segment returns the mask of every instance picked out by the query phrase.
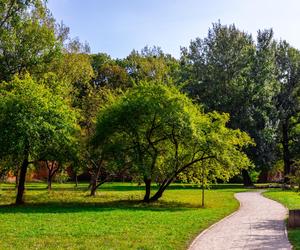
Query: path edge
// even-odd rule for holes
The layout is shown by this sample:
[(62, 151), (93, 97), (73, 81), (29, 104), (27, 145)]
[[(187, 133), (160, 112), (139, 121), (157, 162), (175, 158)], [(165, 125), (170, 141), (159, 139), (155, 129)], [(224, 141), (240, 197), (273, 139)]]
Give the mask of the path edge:
[(291, 243), (288, 236), (287, 223), (286, 219), (288, 219), (289, 215), (289, 208), (285, 205), (278, 201), (269, 197), (264, 196), (263, 192), (264, 193), (268, 191), (269, 190), (263, 190), (265, 191), (261, 192), (261, 195), (265, 198), (278, 203), (284, 207), (286, 211), (286, 215), (287, 215), (284, 222), (285, 226), (285, 235), (292, 248), (290, 249), (294, 249), (294, 247)]
[(242, 206), (242, 203), (236, 198), (236, 194), (241, 193), (243, 192), (239, 192), (234, 194), (234, 198), (239, 202), (239, 206), (237, 210), (236, 210), (230, 214), (226, 216), (220, 220), (214, 223), (207, 228), (201, 232), (197, 236), (192, 242), (189, 246), (188, 249), (189, 250), (193, 250), (193, 247), (196, 243), (198, 239), (199, 238), (203, 236), (205, 234), (212, 228), (225, 220), (233, 216), (239, 211)]

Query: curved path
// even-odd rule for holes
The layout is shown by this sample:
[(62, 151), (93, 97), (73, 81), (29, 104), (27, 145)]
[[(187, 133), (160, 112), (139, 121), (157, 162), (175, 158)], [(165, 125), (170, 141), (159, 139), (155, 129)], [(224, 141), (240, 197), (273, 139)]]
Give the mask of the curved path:
[(208, 249), (212, 250), (233, 249), (255, 249), (260, 250), (267, 249), (271, 250), (280, 249), (291, 249), (291, 246), (288, 240), (284, 221), (287, 216), (287, 212), (286, 208), (277, 202), (266, 198), (261, 195), (261, 192), (244, 192), (242, 193), (238, 193), (234, 196), (240, 201), (240, 209), (236, 212), (222, 220), (203, 232), (194, 240), (189, 249), (190, 250), (204, 250)]

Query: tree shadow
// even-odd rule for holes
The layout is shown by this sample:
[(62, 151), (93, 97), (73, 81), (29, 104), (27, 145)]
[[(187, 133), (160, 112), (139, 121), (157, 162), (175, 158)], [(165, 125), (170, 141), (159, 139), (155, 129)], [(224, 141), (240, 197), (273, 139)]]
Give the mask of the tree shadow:
[[(144, 190), (145, 187), (144, 184), (138, 185), (135, 183), (127, 185), (122, 185), (122, 183), (119, 184), (115, 182), (113, 183), (106, 183), (100, 186), (98, 190), (111, 191), (139, 191)], [(174, 183), (167, 188), (167, 190), (196, 190), (201, 188), (197, 185), (178, 183)], [(81, 184), (79, 187), (71, 186), (67, 187), (55, 186), (51, 187), (53, 191), (87, 191), (89, 185), (87, 182), (86, 185)], [(221, 190), (234, 189), (240, 189), (244, 188), (242, 184), (212, 184), (209, 189), (212, 190), (218, 190), (223, 189)], [(33, 184), (35, 183), (30, 183), (26, 185), (26, 190), (32, 190), (30, 191), (39, 190), (47, 190), (47, 183), (41, 183)], [(6, 191), (11, 190), (15, 190), (15, 186), (5, 186), (0, 189)], [(156, 190), (160, 187), (154, 183), (151, 188), (152, 190)]]
[(78, 202), (74, 201), (70, 202), (65, 202), (51, 201), (43, 203), (26, 203), (22, 205), (17, 205), (13, 204), (7, 205), (0, 205), (0, 213), (4, 214), (17, 213), (61, 213), (100, 212), (104, 212), (116, 210), (139, 211), (168, 212), (187, 211), (192, 209), (196, 209), (203, 208), (199, 205), (193, 204), (188, 203), (178, 202), (159, 201), (151, 203), (146, 203), (139, 200), (116, 200), (118, 201), (98, 202)]
[[(285, 224), (283, 220), (264, 220), (259, 223), (255, 223), (253, 226), (253, 230), (258, 233), (256, 234), (249, 235), (249, 238), (251, 238), (247, 246), (250, 249), (285, 249), (290, 249), (290, 246), (285, 233)], [(268, 233), (265, 233), (269, 231), (273, 232), (269, 235)]]

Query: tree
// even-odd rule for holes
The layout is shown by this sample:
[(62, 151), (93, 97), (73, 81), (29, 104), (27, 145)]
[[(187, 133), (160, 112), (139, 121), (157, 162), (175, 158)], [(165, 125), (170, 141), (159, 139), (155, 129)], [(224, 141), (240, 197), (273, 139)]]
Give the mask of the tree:
[[(200, 162), (210, 159), (215, 159), (215, 164), (219, 166), (228, 166), (227, 172), (248, 167), (250, 162), (244, 153), (240, 149), (252, 143), (250, 138), (244, 133), (226, 128), (225, 124), (228, 120), (228, 115), (215, 113), (206, 114), (189, 99), (174, 87), (168, 87), (157, 82), (139, 84), (114, 102), (102, 109), (97, 118), (96, 131), (93, 142), (96, 147), (105, 147), (105, 145), (115, 145), (121, 152), (125, 152), (133, 166), (132, 172), (139, 175), (145, 182), (145, 191), (144, 202), (155, 201), (160, 198), (168, 186), (183, 172)], [(154, 180), (159, 183), (159, 190), (151, 197), (151, 184)], [(220, 167), (220, 172), (226, 169)]]
[(54, 176), (60, 172), (64, 171), (64, 169), (67, 163), (72, 163), (76, 162), (77, 153), (79, 149), (78, 148), (79, 144), (78, 144), (77, 140), (65, 141), (67, 140), (55, 140), (51, 141), (48, 141), (41, 150), (39, 154), (39, 162), (44, 164), (48, 170), (47, 187), (49, 192), (52, 188), (52, 183)]
[(278, 74), (278, 81), (280, 85), (280, 90), (276, 98), (276, 102), (280, 124), (281, 136), (280, 136), (282, 147), (283, 152), (285, 183), (288, 183), (291, 172), (292, 161), (291, 146), (293, 139), (291, 136), (293, 128), (299, 123), (299, 119), (295, 118), (299, 116), (300, 108), (300, 103), (299, 99), (300, 93), (300, 52), (296, 49), (290, 46), (286, 41), (283, 41), (278, 44), (277, 49), (276, 59)]
[(123, 65), (120, 65), (120, 60), (114, 60), (106, 54), (100, 53), (99, 54), (91, 55), (93, 69), (95, 74), (92, 82), (94, 86), (99, 88), (102, 87), (106, 87), (114, 89), (118, 88), (125, 89), (132, 86), (128, 73)]
[[(90, 143), (92, 137), (95, 132), (96, 117), (99, 110), (109, 103), (114, 102), (115, 98), (121, 93), (119, 90), (115, 90), (105, 87), (100, 88), (97, 86), (93, 86), (89, 95), (85, 96), (82, 100), (82, 119), (80, 125), (81, 125), (82, 133), (80, 151), (80, 158), (85, 170), (89, 173), (91, 177), (90, 184), (91, 196), (95, 196), (97, 189), (104, 183), (112, 179), (117, 174), (122, 174), (126, 169), (128, 164), (123, 160), (127, 157), (123, 154), (117, 153), (115, 146), (105, 145), (95, 148)], [(116, 161), (109, 161), (114, 154)], [(122, 162), (127, 166), (123, 168)]]
[(15, 74), (22, 74), (26, 72), (39, 76), (46, 72), (48, 64), (60, 57), (62, 45), (55, 21), (44, 3), (39, 0), (24, 0), (20, 1), (10, 0), (3, 0), (0, 5), (0, 16), (3, 16), (3, 21), (1, 18), (0, 29), (0, 81), (10, 81)]
[(2, 29), (6, 28), (13, 23), (18, 22), (20, 18), (25, 12), (29, 7), (36, 6), (41, 3), (39, 0), (21, 0), (17, 1), (13, 0), (2, 0), (0, 3), (0, 21), (1, 19), (0, 25), (0, 29)]
[(248, 118), (244, 118), (247, 122), (245, 129), (255, 140), (256, 146), (249, 149), (247, 153), (254, 163), (258, 171), (260, 172), (259, 181), (266, 182), (267, 180), (268, 173), (276, 161), (278, 156), (277, 147), (277, 142), (278, 118), (275, 99), (279, 91), (279, 86), (276, 75), (276, 42), (273, 37), (273, 29), (267, 30), (259, 30), (257, 36), (256, 49), (250, 77), (249, 78), (252, 82), (251, 86), (252, 88), (249, 95), (250, 102), (250, 106), (248, 107), (250, 116)]
[[(258, 168), (266, 167), (274, 162), (277, 123), (276, 116), (272, 117), (276, 111), (273, 99), (277, 91), (276, 82), (275, 47), (272, 30), (259, 31), (256, 46), (250, 34), (240, 31), (233, 25), (225, 26), (217, 23), (209, 30), (207, 38), (202, 39), (198, 38), (190, 44), (189, 49), (183, 47), (181, 60), (185, 70), (188, 74), (183, 75), (187, 83), (184, 89), (191, 97), (204, 105), (205, 110), (223, 112), (229, 113), (231, 118), (229, 122), (229, 126), (234, 129), (238, 128), (248, 133), (255, 141), (257, 146), (248, 148), (246, 152)], [(243, 169), (244, 184), (248, 186), (253, 184), (247, 171)]]
[(152, 48), (145, 46), (140, 53), (134, 49), (127, 58), (118, 63), (125, 68), (133, 84), (139, 83), (145, 81), (153, 81), (164, 82), (170, 84), (177, 84), (179, 74), (180, 66), (178, 61), (170, 55), (164, 54), (160, 47), (152, 47)]
[(25, 186), (25, 179), (28, 165), (38, 161), (43, 154), (44, 150), (47, 145), (68, 145), (76, 142), (75, 135), (77, 130), (76, 121), (76, 114), (62, 98), (54, 94), (44, 86), (37, 83), (30, 78), (27, 74), (24, 79), (15, 78), (10, 82), (2, 84), (0, 88), (0, 139), (1, 143), (0, 148), (0, 159), (10, 156), (22, 159), (22, 163), (20, 167), (20, 174), (16, 204), (20, 204), (24, 202), (23, 197)]

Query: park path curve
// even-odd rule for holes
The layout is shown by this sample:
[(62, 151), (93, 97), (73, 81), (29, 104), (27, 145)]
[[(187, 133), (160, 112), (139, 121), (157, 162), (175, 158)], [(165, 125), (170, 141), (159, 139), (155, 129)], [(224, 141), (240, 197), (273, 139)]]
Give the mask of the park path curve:
[(265, 249), (272, 250), (282, 249), (287, 250), (292, 248), (288, 240), (284, 221), (287, 216), (287, 209), (282, 205), (277, 202), (266, 198), (261, 195), (261, 192), (243, 192), (235, 194), (235, 197), (240, 201), (240, 207), (238, 211), (222, 220), (200, 234), (192, 243), (189, 248), (189, 250), (227, 250), (232, 249), (236, 250), (240, 249), (249, 250), (247, 249), (255, 250), (253, 249), (261, 250)]

